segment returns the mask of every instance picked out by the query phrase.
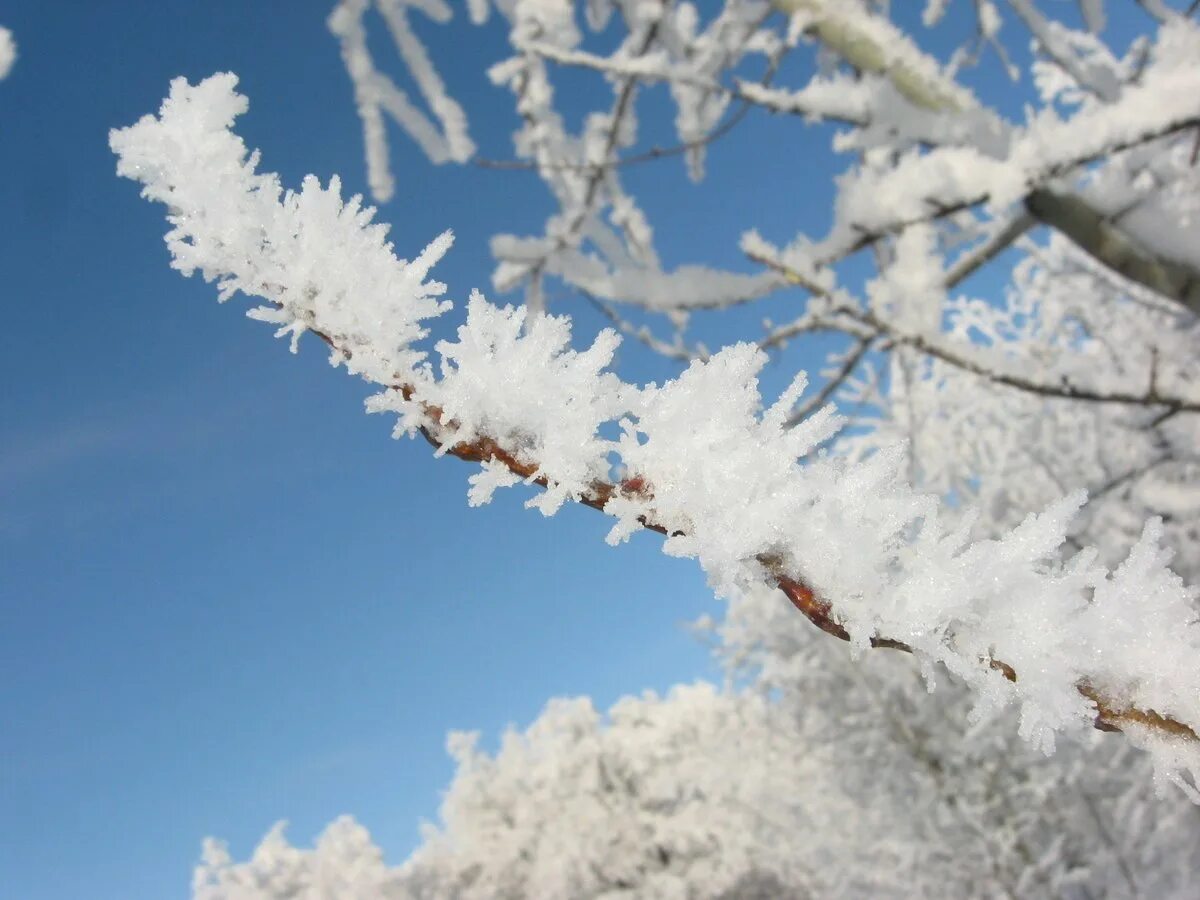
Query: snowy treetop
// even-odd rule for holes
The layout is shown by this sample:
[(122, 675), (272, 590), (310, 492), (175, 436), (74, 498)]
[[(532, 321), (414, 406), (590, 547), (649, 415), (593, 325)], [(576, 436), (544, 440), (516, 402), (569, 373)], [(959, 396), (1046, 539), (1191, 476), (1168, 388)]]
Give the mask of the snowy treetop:
[(339, 897), (482, 900), (531, 897), (658, 898), (844, 895), (849, 888), (889, 897), (905, 896), (904, 854), (883, 852), (891, 866), (875, 871), (829, 867), (828, 857), (852, 845), (865, 824), (849, 798), (827, 789), (818, 803), (801, 799), (795, 786), (822, 777), (822, 760), (807, 747), (781, 709), (750, 693), (728, 693), (700, 683), (677, 686), (666, 696), (623, 697), (603, 716), (584, 698), (554, 698), (527, 730), (508, 730), (494, 755), (478, 749), (475, 734), (453, 733), (447, 744), (457, 772), (443, 799), (439, 826), (424, 825), (421, 846), (400, 866), (388, 867), (364, 828), (346, 816), (332, 823), (308, 851), (288, 845), (282, 822), (271, 829), (247, 862), (235, 864), (221, 842), (207, 841), (193, 881), (194, 900), (257, 900), (288, 897)]

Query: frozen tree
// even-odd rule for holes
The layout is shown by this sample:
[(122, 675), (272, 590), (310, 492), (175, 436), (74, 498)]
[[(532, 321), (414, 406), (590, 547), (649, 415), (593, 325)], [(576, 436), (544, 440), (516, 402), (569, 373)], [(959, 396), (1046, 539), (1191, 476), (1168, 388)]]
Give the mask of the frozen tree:
[[(193, 885), (197, 900), (232, 900), (237, 897), (336, 896), (483, 898), (546, 896), (694, 896), (694, 885), (709, 884), (708, 896), (719, 896), (753, 881), (797, 892), (816, 876), (804, 870), (802, 860), (814, 861), (794, 825), (805, 820), (789, 787), (816, 770), (773, 708), (753, 697), (722, 694), (704, 684), (674, 689), (668, 697), (624, 698), (602, 720), (588, 700), (553, 700), (535, 723), (523, 733), (509, 731), (494, 758), (476, 749), (477, 734), (452, 734), (448, 746), (459, 767), (442, 805), (442, 827), (427, 826), (423, 846), (403, 865), (388, 869), (363, 828), (347, 818), (336, 821), (307, 852), (288, 847), (280, 824), (272, 829), (247, 863), (233, 864), (223, 846), (209, 841)], [(746, 769), (746, 759), (762, 764)]]
[[(440, 827), (426, 826), (422, 844), (404, 864), (388, 869), (361, 827), (346, 819), (335, 822), (307, 852), (288, 847), (276, 825), (247, 863), (233, 864), (222, 846), (209, 842), (194, 884), (196, 900), (232, 900), (237, 897), (340, 896), (427, 898), (626, 897), (780, 897), (875, 889), (896, 891), (909, 874), (902, 859), (889, 858), (894, 867), (829, 867), (830, 857), (845, 858), (853, 842), (863, 848), (868, 823), (855, 823), (849, 798), (820, 795), (821, 759), (804, 748), (778, 708), (750, 694), (722, 693), (706, 683), (674, 688), (668, 696), (625, 697), (602, 718), (587, 699), (554, 699), (527, 731), (507, 733), (494, 756), (478, 750), (475, 734), (454, 734), (447, 743), (458, 769), (442, 803)], [(794, 787), (815, 782), (811, 806)], [(879, 831), (882, 858), (894, 843)]]
[[(738, 898), (1051, 896), (1189, 898), (1200, 826), (1187, 802), (1147, 803), (1127, 788), (1144, 779), (1123, 748), (1101, 775), (1077, 755), (1034, 758), (993, 729), (969, 737), (965, 747), (941, 745), (947, 726), (923, 715), (947, 713), (896, 688), (914, 674), (901, 668), (884, 671), (834, 658), (830, 643), (805, 641), (792, 620), (779, 620), (779, 638), (820, 657), (820, 667), (803, 666), (805, 704), (769, 703), (754, 694), (721, 692), (705, 684), (674, 688), (667, 697), (624, 698), (602, 719), (587, 700), (553, 700), (528, 730), (507, 733), (494, 756), (477, 750), (475, 734), (453, 734), (448, 744), (458, 770), (444, 797), (439, 827), (425, 826), (422, 845), (401, 865), (389, 867), (363, 827), (346, 816), (331, 824), (308, 851), (291, 847), (278, 823), (245, 862), (235, 863), (220, 842), (207, 841), (193, 884), (195, 900), (262, 900), (266, 898), (499, 898), (554, 897)], [(905, 755), (881, 753), (871, 725), (890, 710)], [(774, 675), (793, 701), (799, 682), (779, 677), (778, 665), (796, 664), (795, 654), (783, 652)], [(848, 697), (838, 714), (813, 698)], [(807, 707), (819, 718), (792, 716), (789, 711)], [(759, 602), (759, 613), (779, 607)]]
[[(448, 744), (458, 769), (442, 803), (441, 826), (426, 826), (421, 846), (402, 864), (389, 868), (363, 828), (346, 817), (330, 825), (309, 851), (292, 848), (277, 824), (245, 863), (234, 863), (222, 845), (208, 841), (193, 885), (197, 900), (299, 897), (462, 898), (589, 897), (705, 898), (906, 897), (1027, 896), (1047, 888), (1080, 888), (1078, 896), (1130, 896), (1118, 870), (1126, 871), (1138, 891), (1154, 897), (1185, 897), (1195, 835), (1166, 814), (1140, 817), (1126, 829), (1135, 835), (1121, 858), (1092, 823), (1078, 832), (1063, 826), (1071, 811), (1029, 809), (1026, 818), (1044, 821), (1048, 841), (1018, 848), (1039, 858), (1023, 882), (1008, 884), (1007, 833), (979, 834), (968, 818), (937, 820), (946, 796), (966, 805), (980, 801), (976, 793), (940, 794), (938, 785), (918, 784), (902, 796), (889, 793), (893, 782), (913, 772), (877, 771), (873, 782), (890, 804), (867, 803), (849, 791), (854, 762), (828, 740), (813, 741), (781, 704), (700, 684), (675, 688), (667, 697), (624, 698), (602, 719), (587, 700), (554, 700), (525, 732), (508, 732), (494, 756), (477, 750), (475, 734), (453, 734)], [(942, 780), (979, 785), (967, 772), (946, 770)], [(1090, 783), (1091, 803), (1103, 804), (1105, 784)]]
[(380, 899), (405, 897), (404, 887), (394, 870), (385, 865), (381, 851), (373, 843), (368, 832), (349, 817), (343, 817), (328, 825), (310, 851), (293, 848), (286, 840), (284, 823), (278, 823), (263, 839), (247, 862), (234, 864), (224, 844), (208, 839), (204, 844), (201, 862), (194, 871), (192, 888), (194, 900), (284, 900), (331, 900), (335, 898)]
[[(476, 735), (453, 735), (448, 745), (459, 766), (442, 805), (442, 827), (427, 829), (422, 846), (402, 868), (414, 897), (680, 897), (803, 896), (828, 888), (819, 850), (848, 840), (850, 803), (824, 798), (809, 811), (793, 787), (814, 777), (820, 768), (776, 708), (751, 695), (722, 694), (706, 684), (674, 688), (667, 697), (623, 698), (602, 722), (588, 700), (553, 700), (527, 732), (506, 734), (494, 758), (476, 749)], [(826, 838), (806, 848), (803, 836), (821, 832)]]

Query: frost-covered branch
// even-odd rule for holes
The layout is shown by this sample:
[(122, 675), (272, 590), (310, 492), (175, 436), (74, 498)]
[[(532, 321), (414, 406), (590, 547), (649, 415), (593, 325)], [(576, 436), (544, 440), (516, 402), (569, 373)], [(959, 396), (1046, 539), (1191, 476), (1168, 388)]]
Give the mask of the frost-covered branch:
[[(193, 86), (177, 79), (160, 112), (110, 136), (121, 174), (141, 181), (145, 197), (168, 206), (168, 243), (179, 271), (217, 281), (222, 299), (240, 292), (266, 301), (250, 314), (296, 342), (306, 330), (321, 334), (332, 348), (331, 360), (380, 388), (369, 408), (398, 415), (397, 435), (422, 433), (443, 453), (482, 463), (468, 494), (473, 504), (487, 502), (497, 488), (530, 481), (546, 488), (527, 503), (549, 515), (570, 499), (595, 507), (616, 519), (608, 540), (616, 544), (644, 526), (665, 533), (664, 553), (698, 559), (716, 591), (727, 594), (772, 581), (817, 625), (863, 649), (871, 645), (904, 647), (929, 666), (942, 665), (974, 690), (980, 710), (1019, 707), (1021, 735), (1048, 751), (1059, 733), (1082, 734), (1094, 724), (1119, 728), (1152, 754), (1161, 775), (1200, 798), (1182, 776), (1200, 770), (1200, 630), (1195, 621), (1194, 593), (1167, 568), (1159, 523), (1150, 521), (1125, 563), (1111, 571), (1086, 550), (1062, 563), (1057, 555), (1084, 498), (1074, 493), (995, 540), (975, 540), (929, 496), (916, 493), (901, 475), (903, 448), (885, 449), (853, 462), (810, 453), (840, 426), (831, 408), (790, 429), (786, 421), (805, 387), (801, 376), (764, 412), (756, 383), (766, 355), (752, 345), (731, 345), (664, 385), (629, 385), (606, 369), (620, 338), (607, 330), (584, 352), (570, 349), (570, 320), (493, 307), (475, 293), (456, 341), (439, 341), (437, 371), (413, 344), (424, 337), (423, 321), (446, 312), (442, 285), (427, 280), (429, 269), (450, 245), (447, 233), (410, 262), (399, 260), (357, 199), (342, 203), (336, 179), (325, 189), (311, 176), (299, 192), (284, 192), (275, 175), (263, 174), (230, 125), (248, 106), (227, 74)], [(608, 423), (620, 426), (617, 439), (601, 436)], [(628, 475), (614, 482), (612, 457)]]
[(936, 60), (921, 51), (908, 36), (860, 0), (774, 0), (775, 5), (784, 12), (800, 17), (803, 25), (813, 31), (819, 39), (860, 71), (882, 74), (915, 106), (933, 110), (962, 111), (976, 104), (972, 94), (949, 77)]
[[(368, 177), (372, 192), (380, 200), (390, 199), (394, 191), (384, 119), (385, 114), (391, 116), (435, 163), (467, 161), (476, 148), (469, 136), (466, 117), (461, 107), (448, 93), (425, 48), (412, 31), (408, 21), (408, 9), (411, 5), (437, 21), (446, 22), (451, 15), (450, 6), (441, 0), (411, 3), (406, 0), (340, 0), (328, 19), (329, 30), (339, 39), (344, 63), (354, 85), (356, 102), (363, 126), (368, 168)], [(374, 6), (385, 20), (400, 54), (418, 86), (436, 122), (421, 112), (391, 78), (379, 71), (368, 48), (364, 16)]]
[[(1121, 95), (1121, 78), (1119, 68), (1114, 59), (1095, 52), (1095, 44), (1086, 48), (1089, 52), (1081, 53), (1072, 43), (1071, 38), (1073, 33), (1046, 19), (1031, 0), (1008, 0), (1008, 4), (1027, 26), (1037, 42), (1053, 63), (1061, 68), (1082, 88), (1106, 103), (1113, 103)], [(1097, 27), (1091, 30), (1096, 33), (1101, 28)]]
[[(781, 253), (756, 240), (747, 245), (749, 258), (782, 274), (793, 284), (804, 288), (829, 303), (807, 313), (796, 321), (772, 331), (762, 342), (762, 346), (775, 346), (808, 331), (841, 331), (861, 341), (877, 341), (888, 345), (909, 347), (969, 373), (1006, 386), (1041, 396), (1095, 403), (1106, 403), (1163, 408), (1164, 413), (1200, 412), (1200, 397), (1191, 392), (1175, 393), (1165, 390), (1153, 378), (1136, 391), (1116, 387), (1104, 389), (1088, 387), (1063, 374), (1053, 381), (1041, 380), (1023, 374), (1024, 364), (1019, 360), (1010, 360), (979, 345), (908, 330), (872, 311), (857, 305), (844, 295), (829, 291), (814, 277), (792, 268), (786, 252)], [(1002, 231), (995, 243), (1011, 241), (1025, 224), (1019, 217)], [(948, 274), (943, 283), (951, 287), (964, 273), (959, 269)], [(993, 240), (983, 244), (983, 254), (993, 252)], [(972, 256), (965, 265), (972, 268), (976, 263)]]
[(1178, 262), (1169, 258), (1150, 254), (1124, 231), (1113, 224), (1113, 216), (1105, 214), (1077, 196), (1060, 194), (1048, 189), (1038, 189), (1024, 199), (1024, 207), (1028, 214), (1067, 236), (1108, 268), (1132, 281), (1180, 303), (1194, 314), (1200, 314), (1200, 273), (1194, 266)]
[[(639, 82), (631, 76), (614, 84), (614, 101), (608, 113), (591, 117), (588, 140), (577, 148), (567, 139), (558, 116), (550, 107), (544, 62), (538, 50), (542, 43), (537, 36), (545, 34), (569, 46), (578, 38), (569, 20), (571, 10), (554, 15), (551, 28), (542, 18), (547, 14), (518, 7), (514, 12), (513, 38), (520, 55), (492, 71), (493, 80), (508, 83), (516, 96), (528, 139), (528, 152), (547, 182), (552, 185), (563, 212), (550, 223), (544, 240), (520, 242), (502, 237), (493, 242), (493, 250), (501, 261), (493, 280), (501, 287), (527, 281), (526, 303), (536, 311), (542, 309), (542, 279), (548, 270), (562, 276), (567, 270), (560, 260), (564, 252), (572, 254), (587, 228), (602, 245), (616, 243), (595, 216), (597, 202), (611, 195), (615, 203), (624, 197), (612, 167), (600, 164), (611, 162), (617, 149), (628, 144), (632, 127), (628, 119)], [(627, 199), (623, 216), (613, 218), (613, 222), (626, 238), (626, 251), (632, 259), (649, 261), (653, 254), (640, 213)], [(623, 47), (636, 58), (649, 50), (656, 38), (660, 22), (654, 16), (631, 22), (631, 33)], [(592, 167), (573, 171), (563, 166), (564, 160), (590, 163)]]
[(15, 62), (17, 54), (15, 41), (10, 30), (0, 26), (0, 79), (7, 77)]
[[(1027, 212), (1047, 224), (1074, 222), (1053, 194), (1038, 187), (1109, 154), (1127, 151), (1200, 126), (1200, 109), (1188, 110), (1113, 141), (1094, 144), (1068, 138), (1069, 123), (1055, 122), (1045, 129), (1032, 130), (1019, 139), (1009, 160), (993, 163), (972, 149), (946, 148), (925, 154), (910, 153), (884, 175), (864, 171), (845, 186), (839, 196), (838, 223), (826, 238), (812, 246), (813, 265), (826, 266), (913, 226), (938, 220), (986, 203), (1002, 207), (1015, 200), (1023, 204)], [(1063, 230), (1103, 262), (1112, 257), (1099, 236), (1093, 240), (1082, 226)], [(1176, 301), (1191, 304), (1191, 281), (1180, 286)], [(1121, 262), (1123, 273), (1131, 277), (1139, 271), (1135, 264)], [(1184, 91), (1200, 91), (1200, 73)]]
[[(1072, 120), (1072, 139), (1060, 140), (1036, 131), (1065, 126), (1049, 110), (1022, 132), (1000, 137), (975, 127), (975, 138), (959, 139), (960, 147), (941, 150), (944, 159), (911, 156), (886, 170), (888, 181), (873, 176), (862, 183), (863, 209), (906, 210), (888, 224), (861, 220), (861, 215), (843, 214), (840, 238), (837, 225), (821, 249), (832, 259), (854, 252), (911, 223), (924, 220), (921, 207), (927, 206), (938, 216), (984, 202), (1001, 207), (1013, 197), (1003, 183), (1012, 176), (1033, 189), (1023, 201), (1025, 211), (1040, 222), (1062, 232), (1102, 264), (1200, 313), (1200, 264), (1194, 258), (1164, 253), (1114, 224), (1092, 201), (1057, 190), (1042, 190), (1039, 186), (1100, 157), (1117, 155), (1148, 140), (1198, 126), (1195, 86), (1175, 85), (1170, 74), (1152, 90), (1146, 90), (1148, 54), (1142, 52), (1132, 75), (1094, 40), (1046, 19), (1031, 0), (1008, 0), (1049, 57), (1077, 85), (1102, 101), (1089, 112), (1085, 109)], [(822, 40), (860, 71), (882, 73), (914, 106), (937, 112), (965, 113), (976, 109), (975, 99), (948, 79), (933, 60), (923, 55), (885, 20), (851, 4), (829, 4), (822, 0), (778, 0), (779, 7), (800, 14)], [(1165, 71), (1195, 77), (1196, 31), (1165, 15), (1160, 51), (1168, 61)], [(1140, 138), (1128, 132), (1118, 137), (1106, 125), (1132, 123), (1142, 115), (1164, 113), (1176, 102), (1183, 119), (1146, 128)], [(1064, 148), (1085, 135), (1107, 145), (1081, 154), (1075, 161), (1039, 159), (1051, 145)], [(904, 203), (904, 195), (892, 195), (878, 203), (880, 187), (918, 186), (917, 207)], [(922, 119), (908, 112), (903, 130), (914, 140), (924, 139), (912, 125)], [(955, 189), (956, 171), (970, 170), (973, 185)], [(992, 33), (998, 28), (998, 21), (984, 27)], [(853, 195), (840, 201), (855, 206)], [(993, 186), (977, 190), (994, 177)]]

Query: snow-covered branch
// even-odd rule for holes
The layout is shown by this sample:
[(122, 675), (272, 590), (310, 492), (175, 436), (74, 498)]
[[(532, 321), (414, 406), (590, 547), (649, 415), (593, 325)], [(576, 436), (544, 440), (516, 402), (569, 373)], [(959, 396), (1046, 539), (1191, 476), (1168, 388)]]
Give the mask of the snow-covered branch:
[(828, 46), (859, 71), (883, 74), (914, 106), (934, 110), (962, 111), (977, 104), (974, 96), (951, 78), (937, 61), (920, 50), (908, 36), (861, 0), (774, 0), (776, 7), (799, 18), (804, 26), (811, 29), (822, 43)]
[[(142, 182), (144, 196), (167, 205), (174, 267), (217, 281), (222, 299), (240, 292), (266, 301), (253, 314), (296, 342), (306, 330), (321, 335), (331, 347), (331, 360), (380, 388), (369, 406), (398, 415), (397, 434), (423, 433), (443, 453), (482, 463), (471, 483), (471, 502), (486, 503), (497, 488), (525, 481), (545, 486), (528, 504), (549, 515), (570, 499), (596, 507), (616, 519), (608, 539), (615, 544), (645, 526), (665, 533), (664, 553), (698, 559), (716, 590), (728, 594), (774, 582), (813, 622), (862, 650), (871, 645), (904, 646), (928, 666), (942, 665), (975, 691), (977, 710), (1019, 707), (1021, 735), (1048, 752), (1059, 733), (1082, 734), (1094, 724), (1119, 728), (1152, 754), (1160, 775), (1200, 798), (1183, 777), (1200, 769), (1200, 630), (1195, 621), (1194, 593), (1171, 571), (1158, 542), (1163, 526), (1151, 520), (1124, 563), (1110, 571), (1089, 550), (1060, 561), (1061, 546), (1084, 501), (1076, 492), (995, 539), (976, 540), (931, 497), (914, 492), (902, 473), (903, 447), (892, 447), (853, 462), (810, 452), (840, 426), (830, 408), (789, 429), (788, 417), (805, 388), (803, 375), (765, 412), (756, 381), (766, 356), (753, 345), (733, 344), (663, 385), (629, 385), (607, 369), (620, 337), (606, 330), (583, 352), (570, 349), (570, 319), (493, 306), (475, 293), (456, 341), (439, 341), (437, 371), (413, 344), (425, 337), (421, 322), (446, 311), (442, 285), (427, 280), (429, 269), (450, 245), (449, 234), (436, 239), (412, 263), (397, 259), (369, 212), (309, 177), (299, 192), (284, 192), (276, 176), (256, 172), (258, 159), (229, 128), (246, 107), (231, 75), (217, 75), (195, 86), (176, 79), (160, 113), (111, 134), (119, 173)], [(615, 440), (603, 436), (602, 425), (621, 428)], [(614, 457), (626, 477), (612, 480)]]
[[(1200, 412), (1200, 396), (1187, 389), (1187, 382), (1179, 378), (1180, 393), (1162, 388), (1154, 370), (1147, 370), (1143, 383), (1135, 391), (1117, 384), (1106, 388), (1092, 387), (1060, 372), (1052, 381), (1026, 375), (1028, 364), (1019, 359), (1010, 359), (975, 342), (905, 329), (902, 325), (856, 304), (845, 295), (830, 291), (811, 276), (792, 268), (788, 253), (775, 250), (764, 242), (751, 240), (747, 244), (747, 257), (781, 274), (791, 282), (828, 301), (827, 305), (811, 310), (795, 322), (780, 327), (763, 339), (763, 346), (774, 346), (807, 331), (842, 331), (861, 342), (877, 341), (892, 346), (908, 347), (969, 373), (1005, 386), (1042, 396), (1093, 403), (1108, 403), (1161, 408), (1163, 413)], [(984, 244), (980, 252), (986, 254), (994, 252), (994, 244), (1011, 241), (1025, 224), (1019, 216), (995, 238)], [(942, 283), (949, 287), (963, 274), (960, 270), (949, 273)], [(975, 257), (970, 257), (963, 267), (975, 267)]]
[(17, 54), (16, 45), (10, 30), (0, 26), (0, 79), (6, 78), (15, 62)]
[[(846, 184), (839, 198), (840, 220), (819, 247), (827, 262), (854, 252), (903, 227), (982, 203), (1001, 209), (1020, 195), (1026, 213), (1064, 234), (1107, 267), (1200, 313), (1200, 263), (1189, 254), (1158, 250), (1165, 229), (1161, 226), (1149, 234), (1127, 233), (1090, 200), (1041, 187), (1103, 157), (1115, 157), (1148, 141), (1200, 126), (1195, 83), (1175, 84), (1175, 78), (1193, 79), (1200, 42), (1195, 27), (1172, 15), (1160, 15), (1164, 30), (1154, 50), (1136, 47), (1129, 61), (1117, 61), (1093, 36), (1072, 31), (1043, 17), (1032, 0), (1008, 0), (1043, 50), (1072, 85), (1097, 99), (1064, 122), (1049, 108), (1023, 129), (1010, 129), (991, 113), (972, 122), (961, 117), (979, 113), (977, 103), (885, 20), (855, 3), (833, 5), (821, 0), (778, 0), (779, 7), (802, 16), (819, 38), (859, 71), (879, 73), (918, 109), (958, 114), (960, 131), (948, 133), (949, 143), (921, 133), (922, 117), (909, 110), (887, 117), (879, 104), (863, 117), (907, 137), (908, 142), (948, 143), (926, 155), (912, 152), (874, 173), (868, 168)], [(993, 21), (983, 29), (992, 35), (1000, 26), (991, 2), (982, 5)], [(1075, 158), (1054, 158), (1069, 146)], [(1085, 18), (1096, 23), (1102, 14), (1093, 9)], [(870, 220), (884, 209), (887, 221)], [(1166, 116), (1156, 124), (1149, 123), (1153, 116)]]
[[(414, 3), (397, 0), (340, 0), (328, 19), (329, 30), (339, 39), (344, 63), (354, 85), (356, 102), (363, 127), (370, 187), (379, 200), (388, 200), (394, 191), (384, 119), (384, 114), (390, 115), (435, 163), (467, 161), (475, 152), (463, 110), (450, 95), (423, 45), (415, 36), (408, 21), (408, 6), (414, 6), (437, 21), (446, 22), (451, 15), (450, 7), (442, 0)], [(391, 78), (379, 71), (368, 48), (364, 16), (373, 5), (383, 16), (399, 52), (414, 79), (436, 122), (421, 112)]]

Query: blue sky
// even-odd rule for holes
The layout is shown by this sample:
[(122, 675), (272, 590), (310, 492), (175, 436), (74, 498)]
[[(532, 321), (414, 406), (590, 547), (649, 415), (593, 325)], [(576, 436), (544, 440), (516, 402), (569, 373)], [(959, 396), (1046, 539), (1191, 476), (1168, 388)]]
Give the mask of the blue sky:
[[(490, 745), (506, 723), (526, 724), (552, 694), (589, 693), (605, 706), (621, 694), (714, 674), (705, 651), (680, 626), (717, 606), (694, 565), (662, 556), (652, 535), (614, 551), (601, 542), (607, 523), (589, 510), (566, 509), (551, 521), (523, 509), (514, 491), (481, 510), (466, 509), (466, 465), (433, 458), (424, 444), (389, 440), (389, 422), (362, 414), (365, 387), (330, 369), (315, 343), (295, 358), (263, 326), (243, 320), (238, 300), (219, 308), (212, 287), (168, 269), (162, 213), (115, 175), (106, 132), (156, 109), (171, 77), (235, 70), (252, 104), (240, 132), (291, 185), (306, 173), (341, 174), (350, 192), (365, 189), (360, 130), (336, 44), (323, 27), (328, 2), (133, 0), (111, 3), (18, 1), (0, 6), (0, 23), (14, 30), (21, 57), (0, 90), (0, 266), (6, 315), (0, 373), (0, 863), (6, 896), (26, 898), (184, 897), (202, 836), (222, 836), (243, 856), (276, 819), (290, 819), (292, 838), (304, 843), (339, 813), (357, 815), (396, 862), (414, 845), (420, 818), (432, 818), (451, 769), (442, 747), (447, 729), (480, 729)], [(763, 116), (715, 148), (710, 168), (720, 176), (697, 190), (676, 161), (629, 171), (628, 182), (647, 202), (665, 260), (740, 265), (736, 236), (752, 224), (779, 241), (825, 222), (831, 189), (823, 173), (829, 132), (804, 132)], [(411, 255), (446, 226), (457, 230), (457, 246), (435, 272), (459, 302), (491, 274), (486, 239), (497, 231), (533, 232), (550, 209), (532, 174), (430, 166), (396, 133), (397, 198), (380, 210), (401, 253)], [(469, 28), (464, 17), (451, 31), (429, 31), (451, 87), (473, 114), (474, 133), (487, 156), (510, 157), (511, 105), (481, 74), (503, 51), (502, 31)], [(663, 378), (676, 367), (628, 346), (620, 360), (626, 377)], [(764, 379), (774, 389), (805, 359), (794, 354)], [(593, 311), (571, 302), (585, 336), (601, 325)], [(793, 296), (778, 301), (777, 315), (796, 310)]]

